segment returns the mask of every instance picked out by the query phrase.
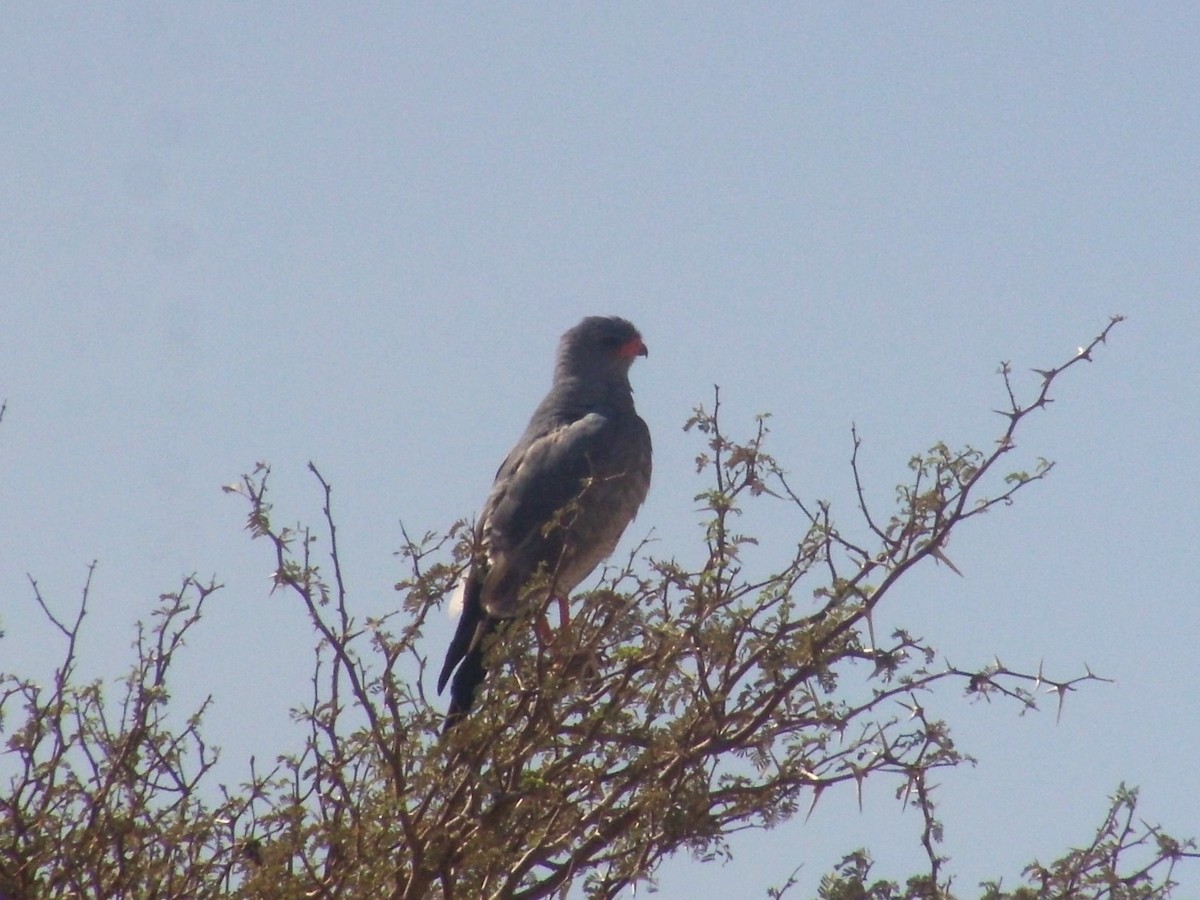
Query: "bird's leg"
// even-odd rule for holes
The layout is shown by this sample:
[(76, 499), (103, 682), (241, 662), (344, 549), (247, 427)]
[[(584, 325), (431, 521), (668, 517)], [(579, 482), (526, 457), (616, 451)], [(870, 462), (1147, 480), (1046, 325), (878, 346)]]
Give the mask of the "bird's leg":
[(554, 635), (544, 611), (540, 611), (536, 616), (534, 620), (534, 630), (540, 644), (544, 647), (548, 646), (554, 641)]
[(547, 610), (544, 609), (537, 614), (534, 621), (534, 629), (540, 643), (544, 646), (549, 646), (555, 643), (559, 636), (566, 630), (570, 623), (570, 617), (568, 600), (564, 597), (556, 597), (555, 601), (558, 607), (560, 616), (560, 625), (557, 635), (549, 624)]
[[(593, 650), (571, 651), (568, 638), (571, 622), (569, 596), (555, 596), (554, 600), (559, 610), (560, 625), (552, 639), (554, 643), (547, 648), (552, 657), (562, 666), (565, 674), (582, 682), (588, 682), (596, 676), (601, 664), (601, 657)], [(545, 609), (538, 620), (540, 627), (549, 630)]]

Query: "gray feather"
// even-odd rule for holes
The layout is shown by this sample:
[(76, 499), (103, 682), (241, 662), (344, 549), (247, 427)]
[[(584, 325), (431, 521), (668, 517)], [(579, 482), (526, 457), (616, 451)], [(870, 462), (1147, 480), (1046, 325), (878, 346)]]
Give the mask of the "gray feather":
[(650, 484), (652, 451), (649, 430), (634, 408), (628, 372), (635, 356), (647, 354), (637, 330), (622, 318), (588, 318), (562, 336), (556, 361), (554, 382), (523, 433), (500, 467), (476, 527), (476, 559), (466, 578), (463, 613), (439, 678), (439, 693), (455, 672), (447, 728), (468, 712), (484, 674), (482, 643), (500, 621), (541, 605), (551, 596), (565, 597), (611, 553), (645, 498)]

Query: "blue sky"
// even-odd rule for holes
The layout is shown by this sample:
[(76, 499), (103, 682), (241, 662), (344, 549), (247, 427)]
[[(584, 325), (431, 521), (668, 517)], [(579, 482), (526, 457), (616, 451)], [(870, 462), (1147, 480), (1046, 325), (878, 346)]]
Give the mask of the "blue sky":
[[(952, 555), (965, 578), (931, 566), (879, 617), (923, 635), (959, 666), (1004, 663), (1069, 676), (1087, 665), (1116, 681), (1071, 696), (1060, 721), (945, 695), (934, 703), (979, 765), (943, 777), (942, 815), (961, 890), (1085, 840), (1119, 780), (1143, 786), (1143, 814), (1182, 833), (1200, 833), (1195, 635), (1200, 366), (1195, 363), (1199, 278), (1200, 14), (1191, 4), (657, 5), (126, 4), (13, 6), (4, 13), (0, 131), (1, 396), (9, 406), (0, 430), (0, 667), (47, 674), (58, 651), (33, 602), (26, 572), (61, 609), (75, 600), (90, 560), (99, 559), (83, 654), (89, 672), (115, 674), (128, 662), (133, 621), (192, 571), (226, 584), (180, 665), (180, 704), (215, 695), (207, 733), (225, 748), (224, 781), (239, 781), (244, 759), (294, 745), (286, 710), (304, 697), (311, 635), (295, 605), (268, 593), (269, 555), (242, 532), (243, 507), (219, 490), (262, 459), (271, 462), (279, 520), (317, 520), (321, 498), (304, 465), (313, 459), (333, 485), (352, 597), (365, 613), (394, 608), (399, 528), (438, 529), (478, 508), (498, 463), (547, 385), (556, 336), (586, 313), (621, 313), (639, 324), (652, 353), (633, 370), (639, 408), (655, 433), (656, 484), (632, 532), (655, 531), (655, 552), (687, 559), (699, 552), (689, 411), (719, 384), (732, 428), (747, 431), (756, 412), (773, 412), (773, 447), (803, 496), (830, 498), (850, 522), (849, 425), (858, 423), (874, 499), (884, 509), (910, 455), (937, 441), (985, 444), (999, 433), (1000, 359), (1021, 371), (1064, 361), (1118, 312), (1129, 316), (1093, 365), (1068, 372), (1048, 413), (1032, 421), (1018, 452), (1059, 461), (1050, 480), (956, 538)], [(853, 797), (825, 797), (811, 820), (735, 841), (735, 862), (720, 868), (677, 861), (662, 870), (661, 897), (758, 895), (801, 863), (801, 896), (844, 850), (870, 845), (883, 875), (904, 876), (919, 862), (919, 823), (882, 783), (868, 784), (861, 816)], [(789, 544), (797, 523), (768, 505), (749, 516), (763, 534), (762, 565)], [(1200, 894), (1200, 869), (1183, 869), (1184, 895)], [(430, 631), (430, 655), (441, 654), (451, 624)]]

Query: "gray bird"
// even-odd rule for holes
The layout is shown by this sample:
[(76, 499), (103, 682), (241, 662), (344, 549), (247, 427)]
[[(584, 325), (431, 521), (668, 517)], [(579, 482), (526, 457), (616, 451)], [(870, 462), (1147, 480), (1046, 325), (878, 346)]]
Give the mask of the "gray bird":
[(445, 729), (449, 730), (471, 710), (477, 689), (485, 676), (483, 642), (501, 620), (513, 618), (526, 608), (540, 610), (548, 599), (558, 597), (565, 617), (567, 596), (612, 551), (647, 495), (651, 476), (651, 440), (648, 428), (635, 409), (628, 374), (634, 360), (649, 353), (640, 333), (630, 322), (618, 317), (587, 317), (563, 335), (559, 343), (552, 386), (532, 416), (522, 436), (501, 464), (475, 529), (475, 556), (465, 578), (462, 613), (438, 680), (439, 694), (454, 673)]

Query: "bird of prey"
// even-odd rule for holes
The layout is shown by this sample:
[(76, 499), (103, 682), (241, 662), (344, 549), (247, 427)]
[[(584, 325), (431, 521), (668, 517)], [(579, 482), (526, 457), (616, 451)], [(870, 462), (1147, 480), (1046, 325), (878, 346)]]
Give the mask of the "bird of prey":
[(464, 580), (462, 613), (438, 680), (439, 694), (454, 674), (445, 728), (449, 730), (469, 712), (485, 672), (483, 642), (499, 623), (529, 609), (540, 611), (549, 598), (558, 598), (565, 617), (567, 596), (613, 550), (647, 494), (651, 476), (651, 440), (648, 428), (636, 412), (628, 373), (635, 358), (649, 354), (640, 333), (630, 322), (618, 317), (587, 317), (563, 335), (558, 346), (552, 386), (531, 417), (525, 431), (500, 466), (474, 531), (475, 553)]

